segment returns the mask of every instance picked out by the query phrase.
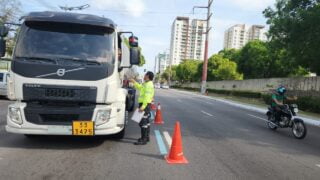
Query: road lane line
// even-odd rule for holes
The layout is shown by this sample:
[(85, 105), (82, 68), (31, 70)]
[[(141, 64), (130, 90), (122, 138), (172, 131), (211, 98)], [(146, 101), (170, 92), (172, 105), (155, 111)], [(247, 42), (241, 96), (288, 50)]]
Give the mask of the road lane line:
[(213, 115), (204, 111), (200, 111), (203, 113), (209, 116), (213, 117)]
[(211, 105), (213, 105), (213, 103), (209, 102), (204, 102)]
[(163, 134), (165, 139), (167, 143), (169, 148), (170, 148), (172, 143), (172, 139), (168, 132), (166, 131), (164, 131)]
[(316, 164), (316, 166), (320, 168), (320, 164)]
[(265, 119), (260, 117), (249, 114), (248, 115), (250, 116), (264, 121), (269, 121)]
[[(190, 92), (179, 90), (173, 90), (175, 91), (186, 94), (191, 96), (195, 96), (199, 97), (203, 99), (208, 99), (219, 102), (225, 103), (230, 105), (236, 107), (247, 110), (256, 112), (265, 114), (267, 110), (264, 108), (257, 107), (253, 105), (240, 103), (235, 101), (223, 99), (215, 97), (203, 96), (204, 95), (195, 94)], [(304, 122), (311, 125), (320, 127), (320, 121), (311, 117), (306, 116), (302, 115), (304, 116), (298, 116), (296, 117), (301, 118), (305, 121)], [(263, 120), (267, 121), (264, 119), (263, 119)]]
[(160, 152), (161, 155), (165, 155), (167, 154), (167, 150), (162, 138), (159, 130), (155, 130), (155, 132), (154, 130), (157, 142)]

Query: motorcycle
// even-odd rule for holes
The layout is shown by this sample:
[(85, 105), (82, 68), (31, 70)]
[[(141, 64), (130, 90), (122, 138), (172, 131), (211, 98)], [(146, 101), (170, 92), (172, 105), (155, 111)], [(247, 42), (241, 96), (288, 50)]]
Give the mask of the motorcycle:
[(276, 113), (272, 107), (268, 107), (268, 111), (266, 114), (268, 117), (267, 125), (269, 129), (274, 130), (278, 128), (292, 128), (292, 132), (295, 138), (300, 139), (306, 138), (305, 137), (307, 133), (307, 129), (303, 120), (296, 117), (299, 110), (297, 105), (295, 104), (289, 104), (291, 105), (286, 104), (281, 107), (280, 116), (279, 120), (277, 122), (276, 117)]

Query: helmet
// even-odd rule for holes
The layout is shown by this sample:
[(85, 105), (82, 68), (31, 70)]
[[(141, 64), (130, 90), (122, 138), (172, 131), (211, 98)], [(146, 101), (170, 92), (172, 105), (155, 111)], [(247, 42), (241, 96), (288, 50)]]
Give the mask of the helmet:
[(286, 93), (286, 88), (282, 86), (280, 86), (277, 90), (277, 91), (280, 95), (284, 95), (282, 94)]

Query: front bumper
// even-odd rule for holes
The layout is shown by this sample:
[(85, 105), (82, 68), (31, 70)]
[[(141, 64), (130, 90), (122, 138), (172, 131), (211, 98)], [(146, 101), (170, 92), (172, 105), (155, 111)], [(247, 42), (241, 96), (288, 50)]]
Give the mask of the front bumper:
[[(9, 113), (7, 116), (7, 120), (6, 131), (11, 133), (24, 134), (47, 135), (72, 135), (72, 124), (37, 124), (30, 122), (26, 120), (25, 111), (27, 104), (22, 102), (17, 102), (8, 106), (11, 107), (19, 108), (21, 113), (22, 124), (18, 124), (10, 119)], [(125, 109), (123, 108), (116, 107), (112, 105), (96, 105), (93, 112), (92, 121), (95, 121), (98, 110), (111, 109), (111, 113), (110, 116), (109, 121), (103, 124), (99, 125), (95, 125), (94, 130), (94, 135), (106, 135), (115, 134), (119, 132), (124, 128), (125, 122)], [(88, 120), (87, 118), (83, 120)]]

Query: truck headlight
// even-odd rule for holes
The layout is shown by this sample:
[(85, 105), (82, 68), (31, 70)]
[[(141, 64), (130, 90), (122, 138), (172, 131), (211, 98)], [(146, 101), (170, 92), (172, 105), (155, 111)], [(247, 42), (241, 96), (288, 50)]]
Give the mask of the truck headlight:
[(20, 125), (22, 124), (22, 120), (21, 115), (20, 108), (13, 107), (9, 107), (9, 116), (11, 120), (12, 121)]
[(96, 117), (95, 122), (96, 125), (100, 125), (108, 122), (110, 118), (111, 111), (110, 109), (108, 110), (98, 110)]

